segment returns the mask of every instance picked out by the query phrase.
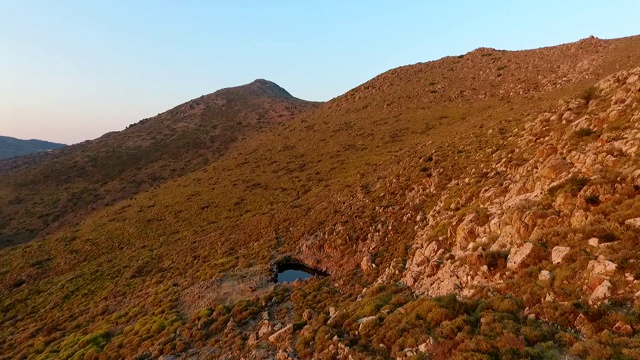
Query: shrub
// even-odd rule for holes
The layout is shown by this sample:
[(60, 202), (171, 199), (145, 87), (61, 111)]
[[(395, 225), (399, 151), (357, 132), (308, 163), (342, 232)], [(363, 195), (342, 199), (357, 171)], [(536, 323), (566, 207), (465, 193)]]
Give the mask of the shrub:
[(599, 205), (601, 203), (600, 199), (598, 195), (590, 195), (586, 197), (585, 198), (585, 202), (590, 205), (595, 206)]
[(484, 260), (489, 270), (493, 270), (505, 268), (507, 260), (509, 254), (509, 250), (501, 250), (497, 251), (489, 251), (484, 254)]
[(588, 184), (590, 180), (588, 178), (580, 176), (573, 176), (559, 184), (553, 186), (548, 189), (549, 195), (554, 196), (560, 191), (563, 190), (568, 191), (572, 196), (577, 196), (580, 191)]
[(590, 86), (582, 91), (580, 95), (580, 98), (585, 101), (586, 104), (589, 104), (590, 101), (594, 99), (598, 96), (598, 89), (594, 86)]
[(595, 132), (596, 131), (590, 128), (584, 127), (585, 128), (581, 128), (575, 131), (575, 135), (578, 137), (587, 137), (593, 135)]

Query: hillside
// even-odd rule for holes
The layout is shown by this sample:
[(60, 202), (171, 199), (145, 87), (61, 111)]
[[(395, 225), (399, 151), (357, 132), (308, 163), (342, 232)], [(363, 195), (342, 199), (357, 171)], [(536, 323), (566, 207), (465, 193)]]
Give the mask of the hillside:
[(0, 136), (0, 160), (29, 154), (44, 151), (58, 149), (67, 145), (62, 144), (39, 140), (32, 139), (30, 140), (25, 140), (4, 136)]
[[(640, 36), (613, 40), (588, 39), (548, 48), (514, 52), (483, 48), (463, 55), (393, 69), (335, 99), (231, 143), (205, 165), (190, 166), (181, 176), (144, 188), (51, 231), (30, 242), (0, 249), (0, 352), (6, 358), (182, 358), (321, 359), (419, 358), (442, 359), (640, 359), (640, 270), (638, 244), (640, 171)], [(273, 284), (273, 268), (285, 263), (301, 263), (329, 274), (300, 283)], [(9, 170), (8, 178), (54, 165), (57, 158), (51, 157)], [(43, 182), (20, 201), (35, 201), (56, 177), (32, 176)], [(32, 219), (15, 210), (13, 223), (31, 226)], [(120, 140), (144, 123), (106, 137)]]
[(0, 247), (23, 242), (80, 220), (86, 214), (135, 195), (140, 192), (204, 167), (225, 153), (231, 144), (289, 120), (297, 114), (315, 107), (319, 104), (295, 98), (275, 83), (264, 80), (256, 80), (250, 84), (221, 90), (189, 101), (154, 117), (142, 120), (119, 132), (108, 133), (97, 139), (68, 147), (54, 153), (40, 154), (0, 162)]

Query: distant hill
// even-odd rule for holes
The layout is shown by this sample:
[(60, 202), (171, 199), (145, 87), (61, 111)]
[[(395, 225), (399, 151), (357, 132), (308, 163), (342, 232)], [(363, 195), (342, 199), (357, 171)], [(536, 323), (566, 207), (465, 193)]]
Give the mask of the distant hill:
[[(57, 227), (75, 221), (83, 215), (139, 193), (150, 188), (206, 166), (221, 156), (236, 142), (288, 121), (301, 112), (318, 107), (319, 103), (297, 99), (275, 83), (261, 78), (249, 84), (224, 89), (196, 98), (157, 115), (132, 124), (122, 131), (108, 133), (97, 139), (70, 146), (54, 153), (42, 153), (0, 161), (0, 213), (0, 218), (8, 219), (0, 229), (0, 247), (29, 240), (51, 226)], [(46, 194), (44, 198), (25, 196), (30, 193)], [(39, 214), (36, 219), (30, 218), (32, 213)], [(6, 191), (6, 198), (1, 196)]]
[(56, 143), (45, 141), (32, 139), (30, 140), (23, 140), (11, 137), (4, 136), (0, 136), (0, 159), (5, 159), (29, 154), (44, 151), (60, 148), (66, 146), (65, 144)]

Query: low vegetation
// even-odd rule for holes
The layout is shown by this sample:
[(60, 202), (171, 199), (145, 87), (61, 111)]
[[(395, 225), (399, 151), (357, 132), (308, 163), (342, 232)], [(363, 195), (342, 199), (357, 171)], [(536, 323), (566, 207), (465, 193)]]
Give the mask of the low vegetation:
[[(224, 125), (207, 122), (220, 109), (199, 98), (124, 131), (55, 156), (3, 164), (0, 191), (3, 236), (25, 236), (25, 243), (0, 248), (0, 357), (16, 359), (151, 359), (163, 355), (268, 359), (284, 353), (296, 358), (558, 359), (632, 359), (640, 357), (640, 342), (635, 332), (640, 321), (640, 304), (633, 298), (640, 267), (636, 243), (638, 231), (629, 220), (640, 217), (637, 187), (628, 170), (639, 165), (620, 128), (601, 127), (586, 136), (556, 113), (570, 111), (578, 119), (607, 111), (613, 95), (597, 92), (588, 100), (580, 92), (619, 68), (620, 61), (640, 60), (637, 37), (606, 42), (592, 40), (529, 52), (510, 52), (480, 49), (459, 57), (394, 69), (323, 105), (279, 102), (272, 114), (260, 104), (248, 108), (251, 114), (223, 113)], [(273, 284), (270, 265), (288, 255), (331, 274), (292, 284)], [(421, 284), (449, 270), (470, 269), (447, 292), (431, 296)], [(588, 159), (601, 166), (585, 171), (568, 171), (568, 163), (584, 164), (593, 148), (620, 141), (605, 154)], [(512, 191), (517, 175), (533, 169), (545, 175), (539, 186), (526, 176), (518, 179), (524, 185)], [(607, 301), (593, 302), (592, 289), (610, 283)], [(513, 250), (525, 244), (532, 249), (520, 266), (514, 262)], [(588, 70), (564, 74), (558, 68), (574, 69), (584, 58), (596, 59)], [(551, 254), (557, 246), (569, 248), (560, 262), (552, 260)], [(410, 285), (412, 266), (422, 274)], [(517, 201), (491, 202), (508, 194)], [(604, 270), (590, 278), (597, 261)], [(630, 120), (631, 106), (619, 115)], [(509, 64), (498, 77), (495, 68)], [(477, 277), (483, 280), (471, 285), (465, 281)], [(559, 145), (574, 151), (560, 154)], [(562, 140), (549, 145), (553, 135)], [(501, 241), (509, 246), (491, 248)]]

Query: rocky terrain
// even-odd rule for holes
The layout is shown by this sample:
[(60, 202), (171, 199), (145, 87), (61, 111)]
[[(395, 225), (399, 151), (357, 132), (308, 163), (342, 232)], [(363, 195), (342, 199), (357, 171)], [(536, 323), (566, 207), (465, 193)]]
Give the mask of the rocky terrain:
[[(0, 249), (0, 358), (178, 359), (639, 359), (640, 350), (640, 254), (636, 243), (640, 233), (640, 37), (604, 41), (593, 37), (569, 45), (517, 52), (481, 48), (460, 56), (393, 69), (325, 104), (314, 104), (235, 141), (207, 163), (113, 201), (60, 226), (39, 233), (33, 241)], [(285, 264), (303, 264), (325, 275), (291, 283), (273, 283), (274, 270)], [(156, 118), (166, 126), (184, 127), (170, 119), (202, 111), (193, 100)], [(44, 158), (5, 168), (18, 175), (22, 166), (36, 171), (54, 160)], [(269, 85), (269, 99), (290, 98), (278, 87)], [(104, 137), (126, 145), (128, 131)], [(28, 224), (34, 219), (14, 211), (14, 222)], [(44, 192), (23, 195), (29, 202)], [(243, 118), (258, 120), (253, 111)]]

